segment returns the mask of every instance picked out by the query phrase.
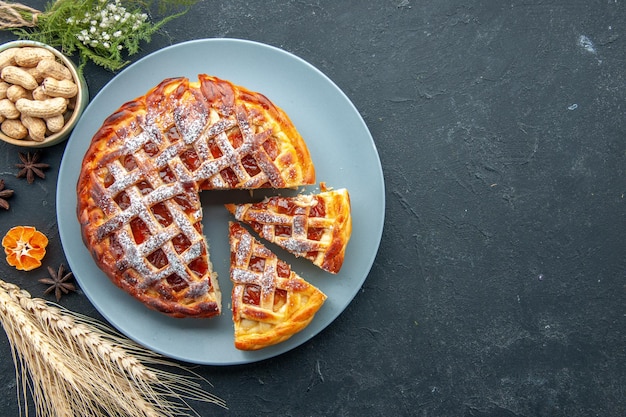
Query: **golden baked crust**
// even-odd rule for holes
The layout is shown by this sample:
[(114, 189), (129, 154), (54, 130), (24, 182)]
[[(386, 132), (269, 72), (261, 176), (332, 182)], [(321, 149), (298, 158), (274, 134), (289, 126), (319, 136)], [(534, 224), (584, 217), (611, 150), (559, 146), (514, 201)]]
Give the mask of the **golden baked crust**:
[(195, 83), (183, 78), (166, 79), (144, 95), (123, 105), (105, 121), (93, 138), (84, 158), (77, 186), (78, 216), (84, 241), (97, 264), (114, 283), (151, 308), (176, 317), (209, 317), (220, 313), (221, 303), (218, 283), (209, 259), (208, 248), (202, 233), (202, 212), (198, 192), (203, 189), (252, 189), (265, 187), (282, 188), (315, 183), (315, 173), (307, 147), (286, 114), (262, 95), (211, 76), (200, 75)]
[(293, 197), (271, 196), (259, 203), (225, 204), (226, 208), (234, 215), (236, 219), (250, 225), (261, 237), (283, 248), (296, 256), (306, 258), (324, 270), (333, 273), (338, 273), (343, 264), (346, 248), (351, 235), (352, 225), (349, 193), (346, 189), (328, 190), (323, 189), (319, 194), (299, 195)]
[(326, 299), (326, 295), (300, 277), (284, 262), (278, 259), (276, 255), (254, 238), (239, 223), (229, 222), (231, 261), (230, 277), (233, 283), (232, 298), (232, 307), (234, 327), (234, 343), (236, 348), (242, 350), (256, 350), (285, 341), (308, 325)]

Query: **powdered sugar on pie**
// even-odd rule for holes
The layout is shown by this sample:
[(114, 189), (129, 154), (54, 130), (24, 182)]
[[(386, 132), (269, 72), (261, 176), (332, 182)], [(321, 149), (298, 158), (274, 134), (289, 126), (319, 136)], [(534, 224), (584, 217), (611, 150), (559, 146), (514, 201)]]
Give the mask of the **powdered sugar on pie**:
[(77, 187), (78, 205), (77, 210), (83, 238), (95, 261), (114, 283), (151, 308), (176, 317), (209, 317), (221, 312), (221, 296), (217, 279), (210, 262), (208, 246), (202, 234), (202, 210), (198, 194), (201, 190), (224, 189), (285, 188), (315, 183), (315, 172), (306, 144), (285, 113), (264, 96), (215, 77), (200, 75), (195, 83), (183, 78), (166, 79), (144, 95), (123, 105), (105, 121), (94, 137), (84, 159)]

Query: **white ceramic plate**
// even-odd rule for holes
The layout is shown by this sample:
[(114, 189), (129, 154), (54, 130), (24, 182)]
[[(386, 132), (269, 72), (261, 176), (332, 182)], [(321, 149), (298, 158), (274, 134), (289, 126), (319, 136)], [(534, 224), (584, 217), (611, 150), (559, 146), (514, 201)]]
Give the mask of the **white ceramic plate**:
[[(172, 358), (196, 364), (223, 365), (249, 363), (272, 357), (293, 349), (316, 335), (332, 322), (349, 304), (366, 279), (377, 253), (383, 229), (385, 203), (383, 175), (378, 154), (371, 136), (358, 111), (342, 91), (320, 71), (298, 57), (277, 48), (255, 42), (231, 39), (205, 39), (178, 44), (158, 51), (129, 66), (102, 89), (89, 105), (70, 137), (60, 168), (57, 192), (57, 213), (60, 236), (69, 265), (83, 291), (102, 315), (121, 332), (145, 347)], [(296, 272), (327, 294), (328, 299), (308, 327), (285, 342), (259, 351), (243, 352), (234, 348), (232, 319), (230, 313), (229, 253), (227, 225), (231, 217), (222, 204), (231, 200), (241, 201), (250, 197), (248, 193), (202, 192), (204, 230), (209, 243), (211, 260), (218, 275), (223, 296), (223, 315), (209, 319), (175, 319), (148, 309), (114, 285), (97, 267), (83, 244), (76, 214), (76, 185), (83, 157), (94, 134), (107, 116), (115, 111), (124, 103), (142, 95), (165, 78), (185, 76), (194, 81), (200, 73), (213, 75), (262, 93), (285, 110), (307, 143), (316, 167), (317, 179), (334, 188), (346, 187), (352, 197), (353, 231), (342, 270), (335, 276), (324, 272), (301, 259), (297, 259), (283, 252), (278, 253)], [(262, 193), (255, 193), (253, 199), (258, 200)], [(320, 188), (312, 187), (303, 191), (312, 191)]]

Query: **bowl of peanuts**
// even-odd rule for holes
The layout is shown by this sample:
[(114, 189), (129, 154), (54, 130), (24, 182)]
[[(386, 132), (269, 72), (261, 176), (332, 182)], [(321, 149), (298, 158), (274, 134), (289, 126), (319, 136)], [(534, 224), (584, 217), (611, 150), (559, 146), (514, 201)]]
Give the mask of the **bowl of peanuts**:
[(89, 100), (88, 88), (82, 75), (78, 71), (74, 63), (59, 51), (51, 46), (33, 41), (22, 40), (0, 44), (0, 139), (11, 144), (24, 147), (39, 148), (51, 146), (66, 140), (79, 119)]

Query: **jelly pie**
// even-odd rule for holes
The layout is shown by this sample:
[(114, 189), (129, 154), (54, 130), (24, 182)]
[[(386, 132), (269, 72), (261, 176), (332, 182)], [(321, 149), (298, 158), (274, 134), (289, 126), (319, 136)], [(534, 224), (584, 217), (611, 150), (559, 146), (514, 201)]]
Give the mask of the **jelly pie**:
[(271, 251), (257, 240), (239, 223), (229, 222), (230, 254), (230, 277), (233, 284), (232, 295), (232, 309), (234, 328), (234, 343), (236, 348), (242, 350), (256, 350), (285, 341), (306, 327), (311, 321), (326, 299), (326, 295), (295, 273), (288, 264), (281, 260)]
[(346, 248), (350, 238), (352, 225), (349, 195), (347, 189), (327, 190), (322, 186), (322, 192), (316, 194), (298, 195), (294, 197), (271, 196), (259, 203), (227, 204), (226, 208), (234, 215), (236, 219), (250, 225), (262, 238), (279, 246), (297, 256), (306, 258), (324, 270), (336, 274), (341, 268), (344, 260)]
[[(208, 246), (202, 234), (202, 209), (199, 197), (200, 190), (288, 188), (315, 183), (315, 171), (306, 144), (286, 114), (261, 94), (208, 75), (199, 75), (197, 81), (180, 78), (166, 79), (145, 94), (123, 105), (106, 119), (93, 138), (84, 158), (77, 186), (78, 216), (84, 241), (96, 263), (114, 283), (149, 307), (175, 317), (209, 317), (221, 313), (221, 297), (218, 282), (210, 261)], [(286, 281), (297, 288), (306, 287), (299, 280), (290, 278)], [(309, 300), (320, 299), (310, 294)]]

